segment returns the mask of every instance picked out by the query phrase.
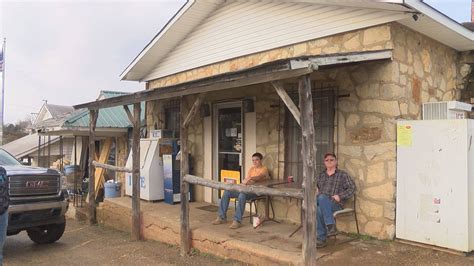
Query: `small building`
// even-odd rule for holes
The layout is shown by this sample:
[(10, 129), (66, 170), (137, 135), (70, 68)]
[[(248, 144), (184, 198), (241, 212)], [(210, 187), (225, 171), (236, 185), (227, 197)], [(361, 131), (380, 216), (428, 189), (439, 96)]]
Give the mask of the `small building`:
[(37, 166), (43, 166), (48, 167), (61, 160), (65, 160), (69, 161), (71, 158), (73, 143), (73, 139), (69, 138), (61, 138), (57, 136), (53, 137), (49, 137), (37, 134), (35, 128), (37, 127), (41, 127), (46, 124), (56, 123), (74, 111), (74, 108), (70, 106), (56, 105), (44, 103), (40, 109), (30, 130), (29, 135), (23, 137), (1, 146), (19, 160), (30, 165)]
[[(126, 113), (122, 107), (103, 108), (99, 114), (95, 131), (96, 139), (95, 152), (98, 161), (103, 156), (103, 162), (119, 166), (125, 166), (129, 151), (129, 132), (131, 127), (131, 123)], [(87, 178), (88, 172), (89, 126), (89, 113), (87, 109), (79, 109), (67, 114), (59, 119), (49, 119), (37, 124), (36, 130), (40, 135), (49, 137), (55, 139), (59, 137), (71, 139), (71, 146), (69, 156), (71, 165), (78, 165), (82, 176)], [(98, 95), (97, 100), (109, 99), (115, 97), (129, 95), (125, 92), (111, 91), (102, 90)], [(108, 178), (123, 182), (125, 178), (123, 173), (117, 173), (108, 171)], [(145, 116), (143, 115), (142, 121)]]

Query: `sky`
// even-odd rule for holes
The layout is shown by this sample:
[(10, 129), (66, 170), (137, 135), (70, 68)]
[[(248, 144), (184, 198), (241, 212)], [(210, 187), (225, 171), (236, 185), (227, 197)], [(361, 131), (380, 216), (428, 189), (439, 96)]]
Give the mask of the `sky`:
[(130, 92), (144, 89), (144, 83), (120, 81), (119, 75), (186, 1), (174, 0), (142, 1), (71, 1), (10, 1), (0, 0), (1, 6), (0, 13), (1, 39), (6, 38), (5, 67), (5, 123), (13, 123), (33, 113), (38, 112), (45, 99), (51, 104), (72, 105), (96, 100), (100, 90), (114, 90)]
[[(5, 123), (14, 123), (29, 116), (33, 113), (37, 113), (45, 100), (50, 104), (73, 105), (96, 100), (100, 90), (114, 90), (130, 92), (144, 90), (144, 83), (120, 81), (119, 75), (184, 3), (186, 0), (122, 0), (118, 1), (106, 0), (75, 0), (51, 1), (0, 0), (0, 38), (7, 38), (5, 57)], [(470, 0), (426, 0), (429, 4), (456, 20), (462, 22), (470, 20)]]
[(471, 0), (426, 0), (423, 2), (427, 3), (441, 12), (459, 22), (469, 22), (471, 19)]

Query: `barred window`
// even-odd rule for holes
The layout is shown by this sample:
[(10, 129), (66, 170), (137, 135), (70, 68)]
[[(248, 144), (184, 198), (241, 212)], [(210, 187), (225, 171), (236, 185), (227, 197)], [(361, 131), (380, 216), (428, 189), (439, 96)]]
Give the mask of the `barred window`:
[[(328, 87), (320, 88), (313, 88), (312, 92), (313, 102), (313, 115), (315, 130), (315, 140), (317, 149), (316, 156), (316, 171), (318, 173), (324, 170), (323, 158), (325, 153), (334, 151), (334, 130), (335, 126), (334, 121), (335, 109), (334, 111), (335, 88)], [(303, 172), (303, 166), (301, 150), (301, 135), (302, 135), (300, 127), (289, 110), (285, 107), (284, 133), (285, 135), (285, 176), (293, 176), (296, 182), (302, 182)], [(288, 91), (290, 96), (298, 107), (299, 104), (298, 93), (297, 88)]]
[(165, 102), (163, 106), (164, 122), (164, 129), (169, 130), (173, 130), (175, 133), (175, 137), (178, 138), (180, 137), (180, 101), (178, 100), (171, 100), (166, 102)]

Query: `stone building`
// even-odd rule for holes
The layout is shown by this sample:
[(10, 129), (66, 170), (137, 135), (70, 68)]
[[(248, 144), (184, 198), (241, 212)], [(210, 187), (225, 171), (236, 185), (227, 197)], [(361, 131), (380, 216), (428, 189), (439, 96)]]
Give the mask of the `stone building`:
[[(322, 170), (322, 157), (325, 152), (335, 151), (339, 158), (339, 167), (349, 172), (357, 183), (357, 213), (362, 233), (382, 239), (393, 239), (395, 234), (396, 170), (396, 121), (402, 119), (415, 120), (421, 118), (421, 104), (428, 102), (460, 100), (471, 70), (466, 61), (474, 47), (474, 33), (419, 0), (395, 1), (347, 1), (337, 3), (322, 0), (252, 1), (197, 0), (188, 1), (127, 68), (120, 77), (125, 80), (146, 82), (146, 90), (164, 91), (161, 99), (146, 102), (146, 119), (148, 129), (168, 129), (179, 131), (179, 120), (185, 117), (197, 97), (193, 86), (205, 86), (199, 93), (205, 93), (201, 115), (191, 121), (188, 140), (193, 161), (195, 175), (210, 179), (219, 180), (221, 169), (241, 170), (244, 176), (251, 164), (250, 155), (257, 151), (264, 154), (264, 164), (271, 169), (272, 178), (283, 180), (292, 175), (298, 183), (303, 179), (301, 168), (301, 133), (297, 122), (282, 102), (271, 81), (279, 80), (290, 97), (297, 103), (297, 75), (283, 75), (274, 69), (282, 62), (288, 63), (293, 71), (307, 70), (311, 74), (317, 153), (317, 169)], [(276, 218), (299, 222), (300, 204), (294, 200), (274, 198)], [(207, 188), (195, 187), (197, 200), (217, 204), (218, 193)], [(170, 91), (181, 97), (188, 103), (183, 111), (176, 98), (166, 98)], [(350, 232), (354, 230), (353, 224), (348, 220), (339, 227)], [(251, 74), (266, 72), (257, 79)]]

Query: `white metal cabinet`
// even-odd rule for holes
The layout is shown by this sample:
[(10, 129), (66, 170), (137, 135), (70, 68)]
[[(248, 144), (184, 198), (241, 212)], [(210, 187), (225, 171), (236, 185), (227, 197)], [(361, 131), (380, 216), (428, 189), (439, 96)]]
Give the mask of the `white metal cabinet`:
[(444, 247), (465, 252), (474, 251), (474, 124), (474, 120), (458, 120), (401, 121), (397, 124), (397, 180), (396, 223), (396, 238), (403, 239)]
[[(159, 138), (154, 138), (152, 139), (140, 139), (140, 144), (140, 198), (151, 201), (160, 200), (164, 200), (163, 165), (163, 160), (159, 155)], [(132, 173), (125, 173), (126, 181), (125, 194), (131, 196), (132, 194)], [(133, 155), (131, 151), (126, 164), (126, 168), (132, 168), (132, 159)]]

